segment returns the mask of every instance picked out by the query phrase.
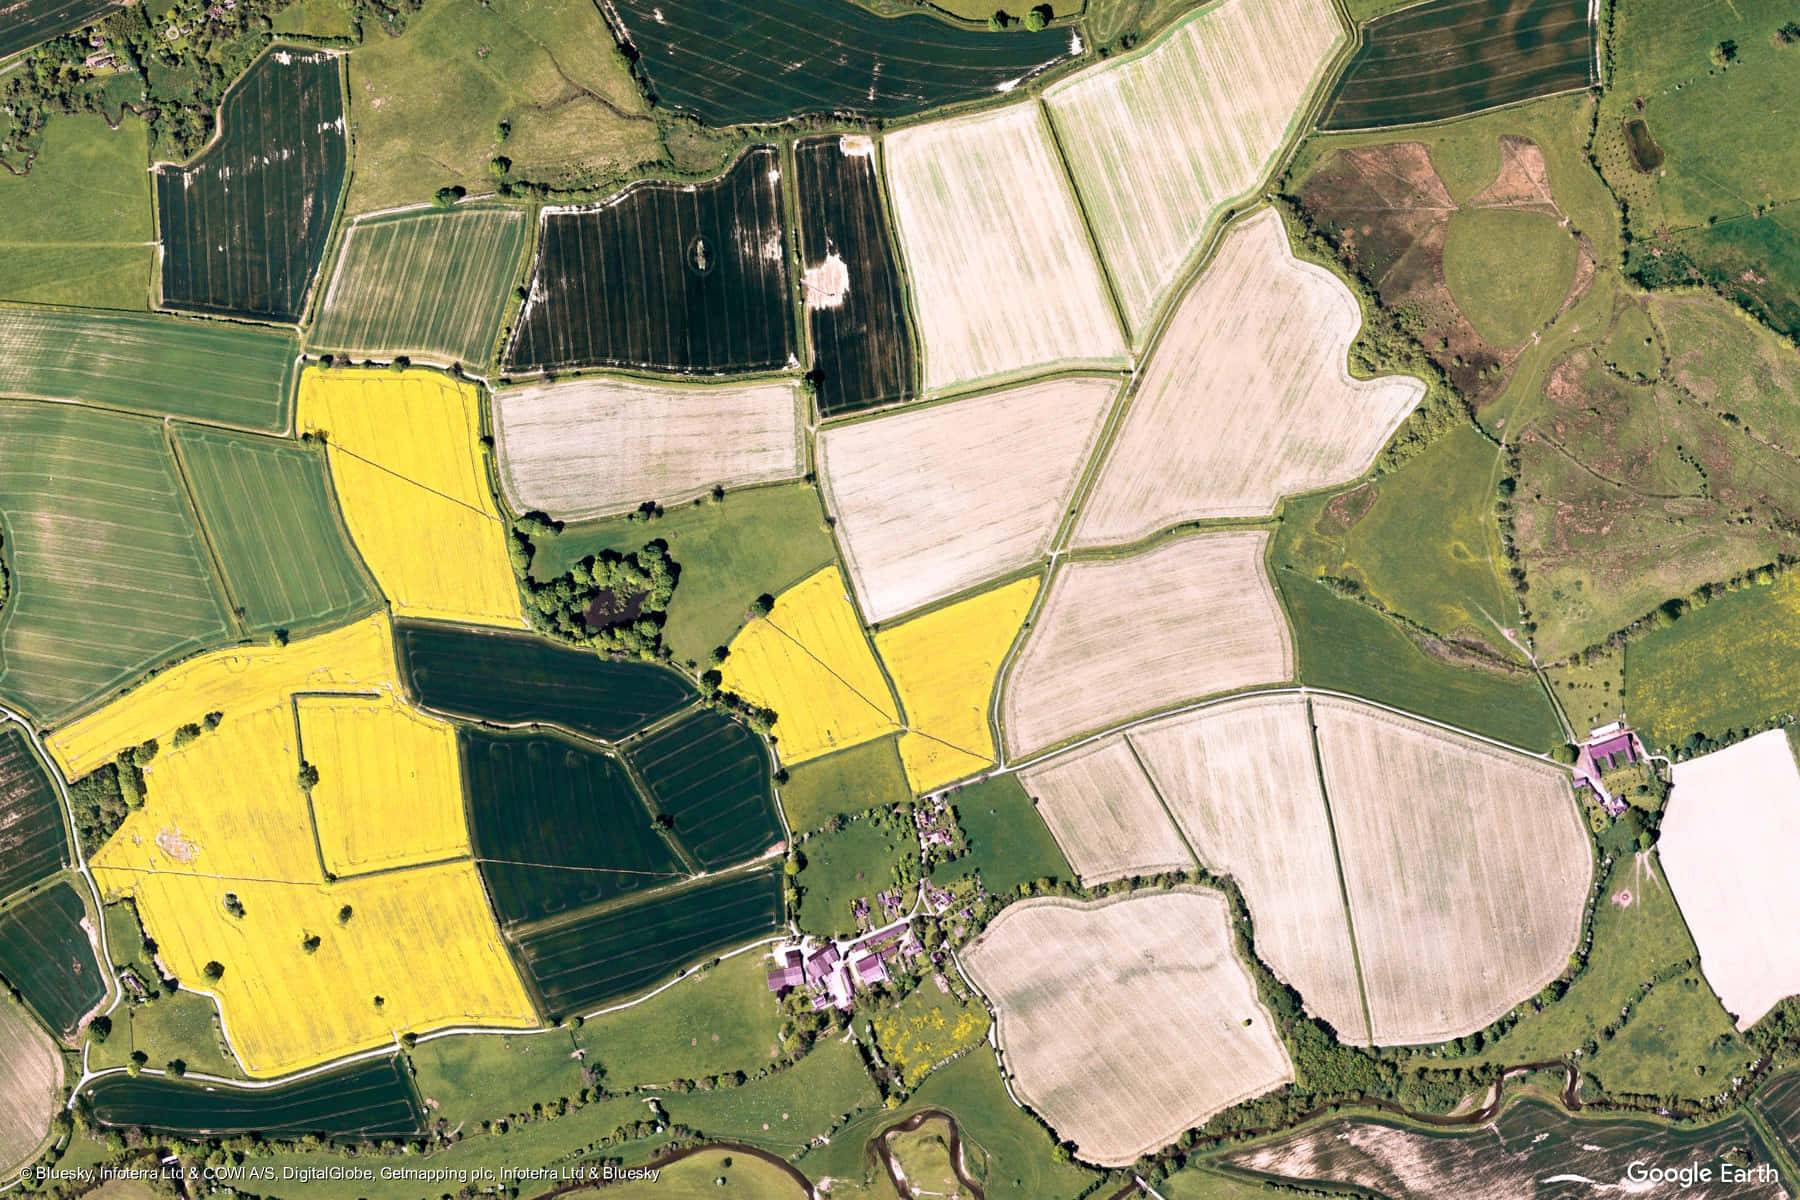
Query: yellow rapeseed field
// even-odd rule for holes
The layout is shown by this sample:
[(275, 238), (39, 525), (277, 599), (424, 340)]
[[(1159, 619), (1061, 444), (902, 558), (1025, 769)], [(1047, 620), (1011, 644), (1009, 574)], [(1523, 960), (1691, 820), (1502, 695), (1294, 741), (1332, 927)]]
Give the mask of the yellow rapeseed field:
[(842, 576), (835, 565), (819, 571), (780, 595), (768, 617), (751, 621), (730, 643), (728, 657), (720, 668), (725, 689), (778, 713), (773, 732), (781, 761), (790, 765), (879, 737), (900, 727), (896, 704), (849, 601)]
[(326, 868), (337, 876), (437, 861), (470, 854), (470, 840), (464, 819), (456, 734), (452, 724), (416, 712), (390, 695), (378, 697), (301, 697), (296, 700), (303, 757), (320, 776), (310, 792), (313, 816)]
[(507, 553), (505, 527), (496, 506), (477, 447), (480, 430), (480, 393), (476, 387), (430, 371), (376, 372), (307, 370), (301, 378), (297, 419), (300, 430), (325, 434), (334, 485), (351, 536), (397, 615), (459, 620), (515, 627), (525, 626), (517, 585)]
[(46, 740), (50, 752), (69, 779), (78, 778), (115, 757), (122, 750), (155, 738), (166, 746), (177, 728), (217, 711), (229, 717), (247, 709), (267, 707), (295, 691), (362, 690), (392, 687), (397, 673), (389, 619), (384, 612), (343, 627), (281, 646), (269, 645), (231, 648), (199, 655), (166, 670), (89, 715), (51, 733)]
[[(258, 1078), (279, 1075), (392, 1041), (400, 1034), (464, 1024), (526, 1028), (538, 1022), (494, 923), (475, 866), (465, 861), (309, 886), (167, 873), (142, 877), (135, 883), (136, 898), (167, 967), (187, 986), (212, 992), (218, 999), (228, 1039), (246, 1073)], [(236, 894), (244, 916), (234, 917), (223, 908), (226, 891)], [(209, 961), (224, 966), (217, 982), (205, 978)]]
[(988, 717), (999, 668), (1037, 594), (1039, 579), (1032, 577), (1004, 585), (878, 633), (874, 639), (907, 716), (907, 729), (898, 742), (903, 765), (915, 793), (928, 792), (990, 766), (997, 758)]

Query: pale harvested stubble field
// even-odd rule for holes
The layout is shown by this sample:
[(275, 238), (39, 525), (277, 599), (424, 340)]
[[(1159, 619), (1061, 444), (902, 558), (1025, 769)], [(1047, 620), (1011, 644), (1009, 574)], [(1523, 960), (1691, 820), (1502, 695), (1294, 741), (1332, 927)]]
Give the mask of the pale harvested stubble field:
[(731, 488), (797, 477), (803, 472), (804, 454), (800, 395), (787, 379), (732, 385), (653, 383), (621, 376), (597, 376), (572, 381), (498, 390), (493, 408), (500, 477), (509, 504), (517, 511), (538, 509), (570, 521), (632, 510), (648, 500), (670, 504), (704, 494), (716, 485)]
[(885, 157), (894, 218), (911, 277), (925, 358), (925, 386), (931, 391), (1056, 363), (1123, 364), (1128, 349), (1102, 275), (1038, 104), (1024, 103), (912, 127), (885, 137)]
[(22, 1164), (43, 1139), (58, 1104), (63, 1083), (62, 1062), (49, 1037), (34, 1024), (17, 1003), (0, 996), (0, 1171), (10, 1177), (13, 1170)]
[(1312, 90), (1346, 37), (1329, 0), (1226, 0), (1186, 19), (1139, 54), (1048, 88), (1044, 98), (1136, 340), (1141, 339), (1165, 296), (1204, 241), (1226, 202), (1255, 188), (1304, 114)]
[(1021, 772), (1019, 778), (1084, 885), (1193, 867), (1193, 858), (1124, 739), (1116, 735)]
[(1081, 545), (1131, 542), (1185, 519), (1271, 515), (1280, 497), (1354, 479), (1369, 469), (1377, 453), (1424, 394), (1425, 384), (1409, 375), (1357, 381), (1347, 372), (1347, 350), (1363, 319), (1357, 301), (1343, 283), (1322, 268), (1294, 259), (1279, 213), (1267, 208), (1230, 229), (1215, 257), (1182, 300), (1152, 354), (1080, 518), (1075, 540)]
[(823, 430), (818, 437), (818, 472), (853, 584), (869, 620), (885, 620), (1033, 562), (1046, 553), (1098, 439), (1118, 386), (1116, 380), (1089, 377), (1052, 380)]
[(1235, 955), (1226, 902), (1217, 891), (1184, 887), (1083, 903), (1054, 898), (1031, 899), (1007, 908), (962, 956), (970, 975), (998, 1010), (998, 1041), (1019, 1095), (1089, 1160), (1106, 1165), (1125, 1165), (1227, 1107), (1278, 1087), (1293, 1078), (1292, 1066), (1244, 966)]
[(1588, 833), (1576, 810), (1568, 771), (1355, 702), (1321, 698), (1312, 701), (1326, 795), (1332, 818), (1376, 1044), (1438, 1043), (1482, 1028), (1561, 974), (1576, 947), (1593, 865)]
[(1262, 562), (1269, 535), (1261, 531), (1234, 531), (1188, 536), (1129, 558), (1072, 563), (1057, 573), (1031, 633), (1005, 681), (1002, 712), (1006, 745), (1016, 756), (1180, 702), (1260, 684), (1286, 681), (1293, 673), (1294, 652), (1288, 626)]
[(1308, 1012), (1330, 1023), (1345, 1043), (1368, 1044), (1368, 1026), (1304, 696), (1285, 695), (1250, 699), (1209, 708), (1131, 731), (1129, 738), (1202, 864), (1237, 881), (1254, 922), (1256, 954), (1303, 997)]
[(1702, 972), (1741, 1029), (1746, 1029), (1783, 998), (1800, 991), (1800, 940), (1794, 936), (1793, 915), (1800, 907), (1800, 875), (1792, 867), (1793, 849), (1800, 844), (1800, 776), (1784, 731), (1777, 728), (1725, 749), (1673, 766), (1673, 793), (1662, 825), (1659, 846), (1664, 871), (1700, 952)]

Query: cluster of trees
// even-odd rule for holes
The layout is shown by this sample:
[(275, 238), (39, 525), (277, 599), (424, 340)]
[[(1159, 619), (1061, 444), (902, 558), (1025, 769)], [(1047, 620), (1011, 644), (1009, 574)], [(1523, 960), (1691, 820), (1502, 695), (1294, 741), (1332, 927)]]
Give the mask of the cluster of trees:
[(657, 538), (628, 556), (607, 550), (598, 556), (587, 556), (557, 577), (541, 581), (532, 572), (537, 540), (560, 531), (563, 524), (541, 513), (529, 513), (516, 520), (509, 535), (509, 554), (524, 597), (526, 614), (534, 629), (564, 644), (648, 659), (667, 658), (662, 641), (663, 622), (679, 579), (679, 565), (669, 556), (667, 543)]
[(1027, 10), (1023, 17), (1017, 17), (1006, 10), (997, 10), (988, 17), (987, 24), (990, 31), (999, 32), (1022, 24), (1026, 29), (1034, 32), (1044, 30), (1053, 18), (1054, 13), (1051, 4), (1039, 4)]

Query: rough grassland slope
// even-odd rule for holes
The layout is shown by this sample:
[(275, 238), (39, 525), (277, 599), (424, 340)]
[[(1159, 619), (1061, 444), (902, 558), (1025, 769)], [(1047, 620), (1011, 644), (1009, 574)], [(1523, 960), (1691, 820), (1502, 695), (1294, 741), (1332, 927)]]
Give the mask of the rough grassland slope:
[(1125, 877), (1192, 868), (1194, 861), (1153, 786), (1122, 736), (1113, 736), (1019, 773), (1019, 778), (1085, 886)]
[(818, 470), (850, 575), (870, 620), (885, 620), (1030, 563), (1046, 553), (1096, 442), (1118, 384), (1108, 378), (1059, 379), (823, 430), (818, 439)]
[(1045, 100), (1135, 340), (1141, 340), (1156, 311), (1230, 199), (1248, 192), (1261, 180), (1304, 111), (1311, 91), (1346, 36), (1328, 0), (1226, 0), (1192, 15), (1137, 55), (1079, 75), (1047, 90)]
[(1016, 755), (1182, 701), (1254, 685), (1284, 681), (1293, 674), (1293, 652), (1287, 625), (1262, 564), (1268, 534), (1258, 531), (1235, 531), (1186, 537), (1127, 559), (1077, 562), (1058, 571), (1033, 629), (1005, 681), (1002, 713), (1006, 745)]
[(1224, 898), (1211, 890), (1181, 889), (1081, 904), (1059, 899), (1032, 899), (1005, 910), (963, 955), (971, 976), (999, 1011), (998, 1041), (1019, 1095), (1087, 1160), (1107, 1165), (1124, 1165), (1227, 1107), (1275, 1088), (1293, 1078), (1292, 1066), (1243, 964), (1236, 958)]
[(1322, 268), (1294, 259), (1279, 214), (1266, 209), (1230, 229), (1219, 251), (1181, 302), (1153, 352), (1077, 528), (1077, 542), (1087, 545), (1133, 541), (1184, 519), (1269, 515), (1281, 496), (1343, 482), (1362, 474), (1426, 389), (1409, 375), (1357, 381), (1346, 371), (1347, 350), (1361, 323), (1361, 309), (1345, 285)]

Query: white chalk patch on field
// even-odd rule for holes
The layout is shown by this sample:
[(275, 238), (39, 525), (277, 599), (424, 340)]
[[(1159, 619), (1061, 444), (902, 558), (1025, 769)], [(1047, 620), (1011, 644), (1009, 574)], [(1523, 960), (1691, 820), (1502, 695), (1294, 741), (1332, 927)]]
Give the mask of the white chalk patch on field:
[(1096, 442), (1118, 387), (1115, 380), (1067, 377), (824, 429), (816, 440), (818, 473), (854, 588), (869, 620), (885, 620), (1031, 563), (1046, 554)]
[(1740, 1030), (1748, 1028), (1786, 997), (1800, 992), (1800, 939), (1793, 936), (1794, 914), (1800, 911), (1800, 874), (1793, 869), (1792, 854), (1800, 842), (1800, 776), (1784, 730), (1777, 729), (1673, 767), (1673, 790), (1660, 831), (1659, 848), (1663, 870), (1700, 952), (1701, 970)]
[(520, 511), (538, 509), (560, 519), (584, 519), (634, 509), (646, 501), (674, 502), (698, 496), (716, 486), (735, 487), (796, 477), (804, 471), (800, 403), (797, 386), (787, 379), (737, 385), (661, 383), (604, 375), (496, 391), (493, 409), (500, 479), (510, 507)]
[(1145, 774), (1122, 738), (1114, 736), (1019, 773), (1020, 779), (1084, 886), (1126, 877), (1189, 870), (1195, 862)]
[(1280, 215), (1267, 208), (1229, 230), (1216, 256), (1189, 289), (1155, 347), (1076, 530), (1077, 545), (1132, 542), (1183, 520), (1272, 515), (1280, 496), (1349, 481), (1369, 470), (1380, 450), (1426, 392), (1423, 381), (1402, 375), (1359, 381), (1347, 373), (1347, 352), (1363, 316), (1349, 288), (1323, 268), (1294, 259)]
[(1006, 743), (1014, 757), (1187, 700), (1292, 678), (1293, 652), (1288, 626), (1262, 562), (1269, 535), (1261, 530), (1190, 535), (1128, 558), (1070, 563), (1055, 575), (1048, 598), (1005, 682), (1002, 712)]
[(926, 365), (925, 386), (932, 391), (1054, 364), (1123, 365), (1128, 352), (1114, 307), (1038, 104), (1027, 102), (912, 127), (885, 137), (890, 202), (913, 288)]
[(1126, 1165), (1222, 1110), (1293, 1080), (1293, 1067), (1235, 947), (1225, 899), (1210, 889), (1184, 888), (1131, 894), (1087, 903), (1054, 898), (1030, 899), (1006, 908), (961, 956), (971, 977), (993, 1003), (998, 1015), (997, 1038), (1017, 1093), (1087, 1160), (1110, 1166)]

